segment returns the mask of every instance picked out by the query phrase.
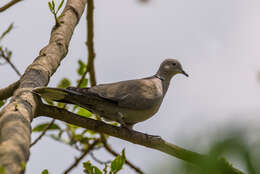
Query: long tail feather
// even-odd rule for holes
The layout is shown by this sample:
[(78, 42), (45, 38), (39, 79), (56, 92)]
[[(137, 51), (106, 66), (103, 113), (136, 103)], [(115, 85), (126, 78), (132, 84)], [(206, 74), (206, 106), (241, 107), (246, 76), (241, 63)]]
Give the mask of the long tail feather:
[[(49, 99), (55, 101), (63, 101), (65, 100), (66, 102), (66, 98), (71, 94), (73, 93), (74, 94), (79, 95), (81, 94), (70, 90), (69, 90), (61, 88), (56, 88), (42, 87), (38, 87), (33, 89), (33, 92), (39, 95), (43, 98)], [(67, 101), (69, 104), (70, 102), (71, 101)]]

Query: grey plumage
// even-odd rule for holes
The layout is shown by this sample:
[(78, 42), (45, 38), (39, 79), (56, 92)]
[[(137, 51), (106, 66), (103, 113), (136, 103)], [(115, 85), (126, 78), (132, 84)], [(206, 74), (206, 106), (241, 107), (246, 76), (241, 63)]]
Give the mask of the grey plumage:
[(41, 96), (41, 97), (50, 99), (55, 101), (74, 104), (81, 106), (98, 115), (107, 119), (119, 122), (124, 126), (130, 127), (136, 123), (146, 120), (155, 114), (158, 110), (167, 91), (171, 79), (175, 74), (181, 73), (188, 76), (183, 70), (181, 64), (175, 59), (167, 59), (162, 62), (159, 69), (155, 75), (147, 78), (138, 79), (134, 80), (122, 81), (116, 83), (104, 84), (99, 85), (89, 88), (83, 88), (69, 87), (66, 89), (57, 88), (39, 87), (34, 89), (33, 91)]

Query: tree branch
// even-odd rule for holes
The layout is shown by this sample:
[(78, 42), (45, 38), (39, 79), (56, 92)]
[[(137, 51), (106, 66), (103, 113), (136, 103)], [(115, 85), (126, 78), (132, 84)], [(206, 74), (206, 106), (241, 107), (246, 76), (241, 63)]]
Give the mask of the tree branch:
[[(61, 120), (66, 122), (72, 124), (85, 128), (101, 133), (103, 133), (137, 144), (150, 148), (155, 149), (185, 161), (194, 164), (199, 165), (203, 162), (207, 161), (210, 158), (206, 155), (203, 155), (198, 153), (187, 150), (176, 145), (170, 143), (157, 136), (154, 136), (135, 131), (133, 130), (131, 131), (125, 128), (118, 127), (104, 123), (104, 122), (83, 117), (63, 109), (41, 103), (38, 108), (37, 112), (39, 117), (41, 115)], [(242, 174), (244, 173), (234, 168), (228, 163), (222, 160), (218, 160), (216, 164), (222, 165), (218, 167), (223, 173), (234, 174)]]
[(4, 88), (0, 89), (0, 100), (4, 100), (12, 96), (15, 90), (19, 87), (20, 82), (19, 80), (15, 82), (8, 86)]
[(5, 6), (0, 7), (0, 13), (6, 10), (11, 7), (17, 3), (23, 1), (21, 0), (11, 0), (11, 1), (4, 5)]
[(27, 161), (29, 157), (29, 152), (31, 129), (30, 123), (34, 117), (36, 109), (39, 100), (31, 92), (32, 87), (45, 86), (48, 84), (50, 78), (57, 69), (62, 59), (64, 58), (68, 51), (68, 47), (74, 30), (85, 8), (86, 0), (68, 0), (64, 9), (61, 15), (58, 19), (59, 21), (59, 25), (55, 25), (52, 30), (49, 44), (40, 51), (40, 54), (30, 66), (26, 70), (21, 78), (19, 87), (15, 92), (11, 101), (6, 107), (4, 107), (0, 113), (0, 166), (4, 167), (7, 174), (14, 174), (21, 173), (22, 169), (22, 165), (21, 164)]
[(56, 119), (52, 119), (52, 121), (46, 126), (42, 132), (30, 145), (30, 147), (31, 147), (37, 143), (46, 133), (49, 128), (54, 124), (55, 120)]
[[(87, 65), (86, 70), (82, 75), (77, 85), (79, 88), (89, 71), (90, 76), (90, 80), (91, 86), (95, 86), (96, 84), (96, 79), (94, 65), (95, 52), (94, 51), (94, 41), (93, 43), (94, 35), (94, 24), (93, 20), (94, 14), (93, 16), (94, 10), (93, 0), (88, 0), (87, 2), (88, 6), (87, 11), (87, 31), (88, 29), (87, 36), (87, 40), (86, 44), (88, 49), (88, 61)], [(46, 133), (49, 127), (51, 127), (55, 120), (54, 118), (52, 121), (42, 133), (36, 139), (31, 145), (31, 147), (37, 143)], [(66, 105), (65, 103), (64, 108)]]
[(88, 71), (90, 76), (90, 80), (91, 86), (96, 86), (96, 79), (94, 63), (95, 55), (96, 55), (94, 49), (94, 1), (92, 0), (87, 0), (87, 17), (86, 15), (87, 23), (87, 38), (86, 45), (88, 49), (88, 62), (87, 66), (86, 71)]
[(82, 153), (80, 156), (81, 157), (76, 158), (74, 162), (69, 168), (64, 171), (64, 174), (68, 174), (71, 170), (78, 166), (78, 165), (83, 158), (92, 150), (93, 150), (93, 148), (101, 141), (99, 139), (95, 140), (91, 145), (89, 145), (87, 149), (83, 152)]
[[(109, 144), (108, 144), (106, 139), (102, 138), (102, 142), (104, 146), (105, 149), (114, 156), (115, 156), (115, 157), (120, 155), (120, 154), (113, 150)], [(144, 174), (144, 172), (138, 167), (133, 164), (128, 160), (126, 158), (126, 161), (125, 161), (127, 165), (131, 168), (137, 172), (135, 173)]]
[(7, 56), (4, 51), (5, 50), (0, 49), (0, 57), (2, 57), (11, 67), (16, 73), (18, 76), (21, 76), (21, 74), (16, 66), (12, 63), (10, 59), (11, 59), (11, 55)]

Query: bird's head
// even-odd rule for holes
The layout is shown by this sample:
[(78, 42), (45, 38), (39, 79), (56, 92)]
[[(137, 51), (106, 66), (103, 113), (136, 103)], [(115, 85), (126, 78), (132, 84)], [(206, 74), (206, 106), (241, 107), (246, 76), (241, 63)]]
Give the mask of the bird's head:
[(165, 59), (161, 64), (159, 69), (156, 75), (160, 77), (165, 79), (169, 79), (170, 80), (174, 75), (178, 74), (182, 74), (188, 77), (189, 76), (183, 69), (181, 64), (178, 60), (174, 59)]

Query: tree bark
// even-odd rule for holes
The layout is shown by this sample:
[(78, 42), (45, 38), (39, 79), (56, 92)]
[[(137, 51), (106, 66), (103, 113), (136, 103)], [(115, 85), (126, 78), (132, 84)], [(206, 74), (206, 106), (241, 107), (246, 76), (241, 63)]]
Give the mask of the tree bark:
[(38, 98), (31, 93), (31, 89), (35, 87), (47, 85), (51, 76), (53, 75), (59, 66), (61, 61), (66, 55), (68, 51), (68, 47), (74, 30), (84, 10), (86, 4), (86, 0), (68, 0), (62, 13), (58, 19), (59, 23), (54, 26), (51, 32), (51, 36), (48, 45), (41, 50), (39, 55), (27, 69), (20, 79), (20, 85), (14, 93), (12, 99), (8, 105), (1, 110), (0, 115), (0, 166), (5, 167), (5, 174), (14, 174), (23, 173), (22, 166), (29, 159), (29, 152), (31, 132), (31, 122), (35, 115), (38, 103)]

